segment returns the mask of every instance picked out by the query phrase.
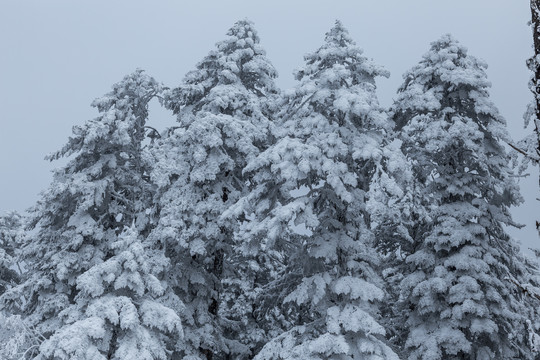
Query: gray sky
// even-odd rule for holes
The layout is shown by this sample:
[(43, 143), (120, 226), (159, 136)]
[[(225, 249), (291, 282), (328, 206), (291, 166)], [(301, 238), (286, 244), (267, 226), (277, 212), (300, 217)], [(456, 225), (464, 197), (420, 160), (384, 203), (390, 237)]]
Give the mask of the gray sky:
[[(93, 99), (109, 91), (112, 84), (139, 67), (169, 86), (176, 86), (184, 75), (223, 38), (227, 30), (235, 21), (246, 17), (254, 21), (268, 56), (280, 74), (278, 84), (285, 88), (293, 86), (292, 70), (303, 63), (303, 54), (314, 50), (322, 44), (324, 34), (337, 18), (341, 20), (368, 57), (372, 58), (391, 72), (391, 79), (379, 79), (378, 92), (381, 103), (386, 106), (390, 104), (406, 70), (416, 64), (429, 47), (429, 43), (445, 33), (451, 33), (469, 48), (469, 53), (488, 61), (488, 75), (492, 83), (491, 97), (507, 121), (510, 134), (517, 139), (524, 135), (522, 115), (531, 96), (527, 88), (529, 74), (524, 61), (532, 52), (528, 0), (461, 0), (445, 1), (423, 0), (352, 0), (348, 1), (288, 0), (259, 1), (255, 0), (175, 1), (94, 1), (50, 0), (46, 1), (2, 0), (0, 7), (0, 211), (14, 209), (21, 211), (32, 205), (51, 180), (50, 170), (59, 165), (42, 160), (45, 155), (60, 148), (71, 134), (71, 127), (98, 115), (89, 105)], [(531, 178), (521, 181), (525, 205), (513, 210), (515, 220), (527, 225), (525, 229), (510, 232), (526, 246), (540, 247), (540, 242), (534, 230), (534, 218), (539, 213), (537, 171), (533, 170)], [(174, 118), (153, 104), (149, 122), (160, 128), (172, 124)]]

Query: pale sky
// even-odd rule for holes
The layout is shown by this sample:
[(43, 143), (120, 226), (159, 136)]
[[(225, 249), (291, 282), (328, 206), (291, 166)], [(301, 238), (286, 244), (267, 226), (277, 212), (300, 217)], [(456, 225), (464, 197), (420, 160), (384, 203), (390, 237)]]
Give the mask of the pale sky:
[[(391, 72), (391, 79), (378, 79), (378, 93), (381, 105), (390, 106), (405, 71), (417, 63), (433, 41), (445, 33), (451, 33), (469, 49), (469, 53), (483, 59), (489, 64), (488, 75), (493, 85), (491, 91), (492, 99), (506, 119), (511, 136), (518, 139), (531, 130), (523, 130), (522, 116), (531, 97), (527, 87), (529, 74), (524, 62), (532, 52), (532, 35), (527, 23), (530, 17), (529, 0), (374, 0), (322, 1), (284, 0), (148, 1), (1, 0), (0, 8), (0, 212), (12, 209), (22, 211), (32, 205), (51, 180), (50, 170), (62, 163), (48, 163), (42, 159), (45, 155), (62, 147), (71, 133), (71, 127), (97, 115), (96, 111), (89, 106), (93, 99), (108, 92), (112, 84), (137, 68), (141, 68), (169, 87), (177, 85), (186, 73), (224, 37), (227, 30), (236, 20), (247, 18), (255, 22), (263, 46), (280, 75), (277, 83), (285, 89), (294, 86), (292, 71), (303, 64), (303, 55), (318, 48), (336, 19), (340, 19), (367, 56)], [(534, 230), (534, 221), (540, 209), (536, 170), (532, 170), (531, 177), (520, 182), (526, 203), (513, 211), (515, 221), (528, 225), (524, 229), (509, 231), (526, 247), (540, 247), (540, 240)], [(149, 124), (161, 128), (173, 124), (174, 118), (153, 104)]]

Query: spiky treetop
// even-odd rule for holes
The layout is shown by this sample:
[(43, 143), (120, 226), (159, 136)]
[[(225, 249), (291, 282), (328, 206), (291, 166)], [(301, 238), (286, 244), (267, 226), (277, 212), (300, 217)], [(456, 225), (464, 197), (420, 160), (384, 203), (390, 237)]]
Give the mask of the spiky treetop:
[[(197, 65), (197, 69), (187, 74), (179, 93), (185, 104), (196, 104), (209, 95), (207, 91), (213, 89), (218, 92), (224, 85), (241, 85), (258, 96), (266, 96), (277, 90), (274, 83), (277, 73), (266, 57), (266, 53), (260, 44), (260, 40), (252, 22), (244, 19), (235, 23), (227, 33), (228, 38), (216, 44), (216, 50), (212, 51)], [(214, 102), (204, 102), (204, 109), (221, 112)], [(229, 97), (234, 98), (231, 93)]]
[[(171, 92), (166, 103), (175, 113), (179, 114), (179, 122), (186, 127), (193, 121), (192, 115), (200, 116), (204, 113), (234, 117), (237, 121), (250, 120), (244, 124), (246, 138), (254, 142), (265, 142), (269, 125), (266, 120), (270, 114), (269, 108), (277, 90), (274, 80), (277, 76), (277, 72), (267, 58), (252, 22), (244, 19), (235, 23), (233, 27), (227, 32), (228, 38), (216, 44), (216, 50), (211, 51), (198, 65), (196, 69), (187, 74), (182, 84)], [(240, 148), (243, 153), (249, 155), (256, 149)], [(238, 142), (240, 137), (231, 140)]]

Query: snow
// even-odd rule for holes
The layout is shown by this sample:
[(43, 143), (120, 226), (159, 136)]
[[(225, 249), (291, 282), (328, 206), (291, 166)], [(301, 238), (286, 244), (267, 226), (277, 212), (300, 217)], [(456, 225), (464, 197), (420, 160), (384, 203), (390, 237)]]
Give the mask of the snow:
[[(296, 87), (283, 92), (275, 86), (276, 72), (265, 53), (253, 24), (247, 19), (236, 22), (224, 37), (175, 88), (167, 88), (139, 69), (123, 78), (111, 91), (93, 102), (100, 115), (75, 128), (66, 145), (47, 159), (70, 158), (54, 174), (53, 182), (26, 216), (12, 213), (0, 217), (0, 358), (71, 359), (146, 359), (369, 360), (514, 359), (535, 359), (540, 348), (538, 299), (540, 280), (536, 264), (520, 254), (518, 245), (504, 230), (514, 224), (508, 209), (522, 200), (503, 143), (509, 139), (504, 120), (490, 99), (485, 65), (449, 34), (441, 37), (406, 75), (391, 109), (383, 109), (377, 99), (377, 77), (389, 77), (389, 73), (366, 57), (339, 20), (327, 33), (321, 46), (305, 56), (305, 64), (295, 72)], [(147, 140), (148, 104), (154, 98), (177, 116), (177, 124)], [(521, 144), (530, 151), (535, 145), (532, 137)]]

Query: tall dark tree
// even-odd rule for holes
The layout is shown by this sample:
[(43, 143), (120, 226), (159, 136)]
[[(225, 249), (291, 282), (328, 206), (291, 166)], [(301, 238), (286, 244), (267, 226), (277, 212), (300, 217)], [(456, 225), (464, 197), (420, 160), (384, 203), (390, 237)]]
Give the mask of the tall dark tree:
[[(532, 124), (533, 128), (532, 133), (520, 142), (514, 149), (524, 155), (524, 160), (521, 166), (522, 172), (531, 163), (540, 167), (540, 1), (536, 0), (531, 0), (530, 5), (532, 18), (531, 22), (533, 37), (534, 55), (527, 60), (527, 65), (532, 73), (529, 83), (529, 88), (533, 95), (533, 100), (529, 105), (524, 117), (525, 121), (525, 128)], [(536, 222), (536, 227), (540, 235), (540, 218)], [(540, 190), (540, 176), (537, 183)]]
[[(530, 3), (532, 19), (531, 22), (532, 26), (534, 50), (534, 54), (527, 62), (528, 67), (533, 73), (529, 86), (530, 89), (534, 96), (533, 104), (531, 104), (528, 117), (532, 117), (534, 122), (534, 136), (536, 141), (534, 142), (535, 148), (529, 150), (533, 150), (532, 155), (538, 164), (540, 161), (540, 58), (540, 1), (536, 0), (531, 0)], [(539, 180), (539, 187), (540, 185), (540, 178)]]

